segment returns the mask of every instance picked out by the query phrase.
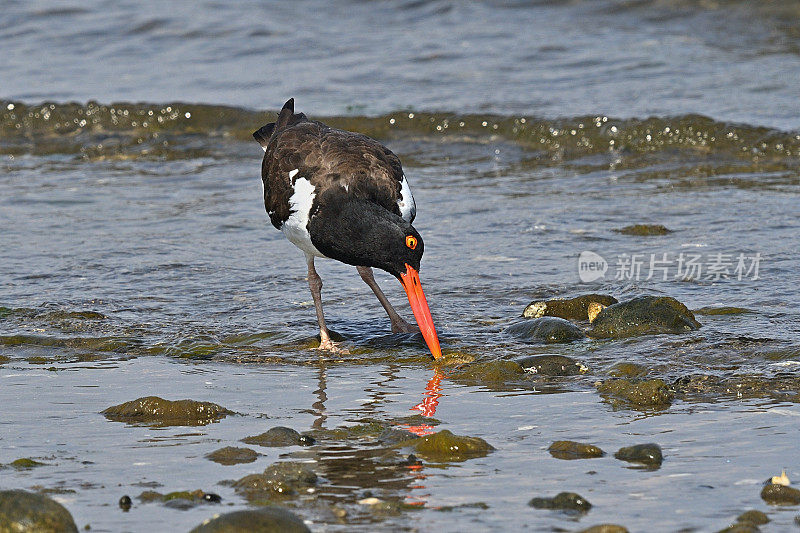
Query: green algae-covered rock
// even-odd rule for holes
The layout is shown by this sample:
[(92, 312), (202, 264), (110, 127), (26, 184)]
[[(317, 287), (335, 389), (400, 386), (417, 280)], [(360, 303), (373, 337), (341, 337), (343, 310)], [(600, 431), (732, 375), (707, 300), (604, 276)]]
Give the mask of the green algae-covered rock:
[(610, 403), (616, 407), (653, 408), (669, 407), (673, 398), (673, 394), (662, 380), (658, 379), (639, 381), (633, 381), (625, 379), (615, 379), (601, 383), (598, 387), (598, 392)]
[(542, 317), (525, 320), (508, 327), (504, 332), (525, 341), (548, 343), (565, 343), (586, 338), (584, 331), (579, 327), (565, 319), (554, 317)]
[(173, 401), (167, 400), (154, 396), (144, 397), (107, 408), (102, 412), (109, 420), (131, 424), (142, 424), (160, 426), (193, 426), (206, 425), (219, 420), (234, 412), (211, 402), (202, 402), (188, 399)]
[(567, 356), (547, 354), (547, 355), (527, 356), (515, 359), (527, 373), (548, 376), (565, 376), (578, 375), (586, 372), (588, 368), (579, 362)]
[(77, 533), (78, 530), (69, 511), (60, 504), (43, 495), (21, 490), (0, 491), (0, 533)]
[(800, 490), (792, 487), (774, 483), (770, 483), (765, 485), (761, 492), (761, 498), (767, 503), (773, 505), (800, 505)]
[(594, 458), (602, 457), (606, 454), (599, 447), (589, 444), (566, 440), (556, 441), (547, 449), (553, 457), (566, 460)]
[(530, 500), (529, 505), (538, 509), (547, 509), (558, 510), (576, 513), (586, 513), (591, 509), (592, 505), (586, 499), (575, 493), (569, 492), (563, 492), (551, 498), (543, 497), (538, 497)]
[(598, 303), (604, 306), (608, 306), (619, 302), (614, 296), (599, 294), (589, 294), (567, 299), (554, 299), (543, 301), (532, 301), (524, 310), (522, 316), (526, 318), (539, 318), (545, 316), (557, 317), (569, 320), (588, 320), (588, 308), (591, 303)]
[(418, 455), (430, 461), (443, 462), (451, 461), (458, 462), (472, 458), (485, 456), (495, 449), (481, 438), (455, 435), (448, 430), (443, 430), (431, 435), (399, 443), (398, 446), (412, 446)]
[(634, 224), (618, 229), (613, 230), (623, 235), (640, 236), (657, 236), (671, 234), (673, 231), (660, 224)]
[(623, 338), (642, 335), (672, 333), (683, 333), (698, 329), (701, 325), (687, 307), (672, 297), (646, 296), (641, 296), (634, 299), (612, 305), (600, 311), (592, 323), (592, 327), (588, 332), (588, 336), (596, 338)]
[(297, 445), (311, 445), (316, 441), (311, 437), (307, 435), (302, 435), (296, 431), (290, 428), (281, 426), (276, 426), (259, 435), (244, 438), (241, 442), (267, 447), (279, 447)]
[(659, 445), (654, 443), (649, 443), (620, 448), (613, 456), (620, 460), (637, 463), (650, 467), (659, 467), (663, 461), (662, 451)]
[(20, 470), (33, 468), (41, 466), (46, 466), (46, 464), (41, 462), (36, 461), (30, 458), (20, 458), (13, 461), (8, 465), (16, 469)]
[(309, 529), (298, 516), (282, 508), (268, 506), (257, 509), (238, 511), (214, 516), (193, 529), (189, 533), (310, 533)]

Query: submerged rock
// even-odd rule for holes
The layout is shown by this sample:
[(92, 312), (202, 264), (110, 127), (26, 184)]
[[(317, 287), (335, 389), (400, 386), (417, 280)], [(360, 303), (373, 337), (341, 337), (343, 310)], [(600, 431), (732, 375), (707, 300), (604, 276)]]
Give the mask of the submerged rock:
[(624, 235), (641, 236), (651, 236), (666, 235), (672, 233), (673, 231), (660, 224), (636, 224), (613, 230)]
[(762, 525), (770, 522), (770, 520), (764, 512), (756, 510), (750, 510), (743, 513), (737, 517), (737, 522), (744, 523), (749, 523), (755, 525)]
[(575, 493), (569, 492), (563, 492), (551, 498), (543, 497), (537, 497), (530, 500), (529, 505), (538, 509), (551, 509), (584, 514), (588, 512), (592, 506), (586, 499)]
[(588, 311), (590, 303), (596, 303), (607, 306), (617, 303), (618, 301), (614, 296), (599, 294), (588, 294), (569, 299), (554, 299), (543, 301), (532, 301), (524, 310), (522, 316), (526, 318), (539, 318), (545, 316), (556, 317), (571, 320), (588, 320)]
[(518, 379), (525, 373), (522, 367), (518, 362), (503, 360), (497, 360), (480, 363), (476, 363), (468, 365), (462, 370), (458, 372), (454, 372), (450, 378), (469, 382), (503, 382), (514, 379)]
[(549, 376), (565, 376), (578, 375), (586, 372), (588, 368), (574, 359), (560, 355), (539, 355), (537, 356), (527, 356), (516, 360), (521, 366), (525, 372), (535, 374)]
[(579, 533), (628, 533), (628, 531), (625, 527), (614, 524), (599, 524), (580, 531)]
[(8, 465), (18, 470), (35, 468), (41, 466), (46, 466), (46, 464), (29, 458), (20, 458), (13, 461)]
[(296, 431), (290, 428), (281, 426), (276, 426), (259, 435), (244, 438), (241, 442), (267, 447), (277, 447), (297, 445), (313, 445), (315, 441), (313, 438), (307, 435), (302, 435)]
[(455, 435), (448, 430), (443, 430), (430, 435), (400, 443), (396, 446), (412, 446), (418, 455), (428, 460), (439, 462), (453, 461), (458, 462), (472, 458), (485, 456), (495, 449), (481, 438)]
[(601, 383), (598, 387), (598, 391), (604, 399), (616, 407), (660, 408), (669, 407), (673, 398), (673, 394), (662, 380), (658, 379), (639, 381), (633, 381), (625, 379), (615, 379)]
[[(171, 508), (182, 510), (187, 510), (204, 503), (218, 503), (222, 500), (217, 494), (204, 492), (203, 490), (198, 489), (193, 491), (184, 490), (182, 491), (175, 491), (165, 494), (150, 490), (144, 491), (137, 497), (142, 503), (160, 502)], [(120, 506), (123, 507), (123, 499), (120, 499)]]
[(522, 340), (528, 341), (550, 343), (564, 343), (586, 338), (586, 335), (582, 329), (569, 321), (562, 318), (552, 317), (540, 317), (519, 322), (508, 327), (504, 332)]
[(800, 505), (800, 490), (792, 487), (779, 484), (770, 483), (765, 485), (760, 494), (762, 499), (767, 503), (773, 505)]
[(687, 307), (672, 297), (646, 296), (640, 296), (633, 299), (612, 305), (603, 309), (596, 317), (587, 335), (596, 338), (622, 338), (649, 334), (682, 333), (698, 329), (701, 325)]
[(719, 531), (718, 533), (758, 533), (761, 531), (756, 525), (749, 523), (738, 523), (730, 526), (724, 529)]
[(205, 457), (214, 462), (227, 466), (238, 464), (255, 462), (259, 454), (252, 449), (240, 447), (224, 447), (208, 454)]
[(237, 511), (217, 516), (207, 520), (193, 529), (189, 533), (250, 533), (254, 532), (265, 533), (311, 533), (300, 517), (282, 508), (268, 506), (250, 510)]
[(55, 501), (43, 495), (21, 490), (6, 490), (0, 492), (0, 532), (17, 533), (77, 533), (78, 530), (71, 515), (67, 509)]
[(385, 445), (393, 445), (403, 441), (414, 439), (418, 436), (409, 431), (397, 428), (386, 428), (378, 437), (378, 443)]
[(748, 314), (754, 312), (748, 309), (744, 308), (726, 306), (720, 307), (709, 307), (707, 306), (693, 311), (694, 314), (714, 316), (717, 315), (727, 315)]
[(299, 492), (316, 484), (318, 478), (315, 472), (305, 463), (294, 461), (286, 461), (272, 464), (261, 474), (252, 474), (244, 477), (234, 482), (233, 486), (236, 491), (243, 494), (250, 501), (269, 500), (294, 496)]
[(144, 397), (105, 409), (102, 413), (110, 420), (132, 424), (142, 424), (162, 426), (194, 426), (205, 425), (218, 421), (228, 415), (236, 414), (221, 406), (210, 402), (203, 402), (187, 399), (175, 401), (166, 400), (155, 396)]
[(594, 458), (602, 457), (606, 454), (599, 447), (589, 444), (566, 440), (556, 441), (547, 449), (553, 457), (566, 460)]
[(649, 443), (620, 448), (613, 456), (618, 459), (629, 462), (639, 463), (651, 467), (659, 467), (663, 461), (662, 451), (659, 445), (654, 443)]

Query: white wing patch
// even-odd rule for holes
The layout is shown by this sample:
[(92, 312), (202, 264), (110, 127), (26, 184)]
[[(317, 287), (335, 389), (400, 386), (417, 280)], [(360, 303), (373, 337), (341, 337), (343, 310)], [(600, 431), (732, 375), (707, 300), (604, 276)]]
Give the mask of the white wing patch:
[(290, 179), (294, 177), (299, 171), (299, 169), (294, 169), (289, 172), (289, 177)]
[(400, 210), (402, 218), (408, 222), (411, 222), (414, 218), (416, 214), (416, 208), (414, 199), (410, 189), (410, 187), (405, 176), (404, 175), (401, 184), (401, 189), (399, 198), (397, 204)]
[[(287, 239), (307, 254), (319, 257), (325, 257), (312, 243), (308, 229), (309, 216), (315, 196), (315, 188), (307, 178), (300, 177), (295, 182), (293, 187), (294, 191), (289, 200), (290, 210), (290, 215), (281, 228)], [(300, 171), (296, 169), (289, 173), (291, 178)]]

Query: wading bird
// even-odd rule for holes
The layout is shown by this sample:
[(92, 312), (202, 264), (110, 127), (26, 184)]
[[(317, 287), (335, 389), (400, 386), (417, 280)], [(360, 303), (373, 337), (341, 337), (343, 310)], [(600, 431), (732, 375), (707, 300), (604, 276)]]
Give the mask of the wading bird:
[(320, 350), (339, 351), (332, 340), (324, 318), (321, 297), (322, 282), (314, 267), (314, 257), (331, 258), (356, 267), (361, 277), (372, 290), (388, 314), (393, 332), (413, 332), (415, 328), (398, 315), (374, 279), (371, 268), (379, 268), (395, 276), (403, 285), (419, 328), (434, 358), (441, 357), (440, 345), (418, 274), (424, 249), (423, 239), (411, 224), (415, 218), (416, 206), (400, 162), (396, 155), (380, 143), (364, 135), (332, 128), (320, 122), (308, 120), (303, 113), (294, 114), (294, 99), (289, 99), (274, 122), (262, 127), (252, 134), (265, 151), (262, 166), (265, 208), (273, 226), (283, 232), (286, 238), (305, 253), (308, 270), (308, 280), (320, 329)]

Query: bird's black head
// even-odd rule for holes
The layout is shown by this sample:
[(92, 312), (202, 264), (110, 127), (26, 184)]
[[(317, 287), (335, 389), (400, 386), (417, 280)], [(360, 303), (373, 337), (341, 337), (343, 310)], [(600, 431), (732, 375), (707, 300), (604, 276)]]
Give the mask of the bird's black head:
[(329, 257), (354, 266), (366, 266), (382, 269), (398, 278), (407, 271), (408, 265), (418, 272), (424, 249), (424, 244), (422, 238), (413, 226), (400, 217), (369, 201), (351, 200), (336, 203), (337, 209), (326, 208), (325, 203), (321, 203), (318, 213), (311, 218), (309, 229), (313, 245), (321, 252)]

